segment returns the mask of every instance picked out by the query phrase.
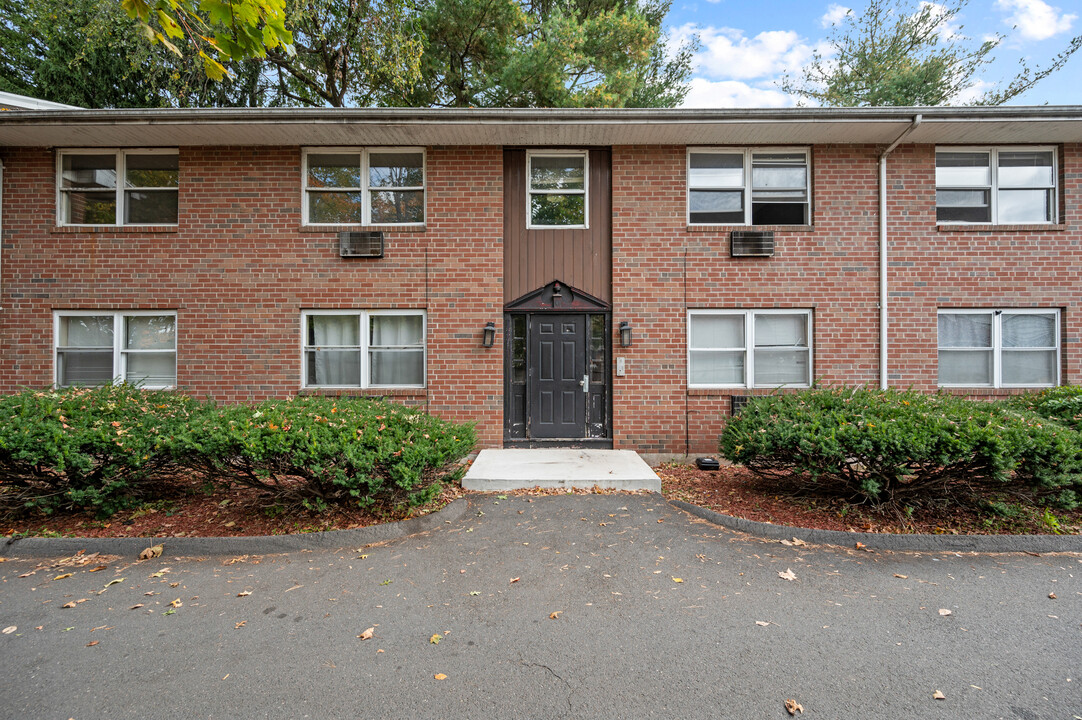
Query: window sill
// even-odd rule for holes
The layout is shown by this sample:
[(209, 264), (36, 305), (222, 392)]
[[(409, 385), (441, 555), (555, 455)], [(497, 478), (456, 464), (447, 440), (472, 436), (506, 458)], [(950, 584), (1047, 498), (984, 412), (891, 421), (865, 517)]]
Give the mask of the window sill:
[(687, 225), (686, 230), (690, 233), (724, 233), (732, 231), (761, 231), (784, 232), (814, 232), (814, 225)]
[(939, 386), (937, 389), (940, 393), (957, 396), (975, 397), (976, 396), (1003, 396), (1023, 394), (1035, 391), (1050, 389), (1057, 386), (1047, 385), (1043, 386), (1021, 387), (1010, 387), (998, 388), (977, 386), (973, 387), (945, 386)]
[(304, 388), (298, 393), (301, 395), (322, 396), (388, 397), (395, 398), (406, 397), (427, 397), (428, 392), (426, 388), (361, 388), (353, 387), (323, 388), (314, 387), (310, 388)]
[(107, 225), (79, 226), (65, 225), (63, 226), (54, 226), (50, 232), (57, 234), (75, 234), (138, 233), (142, 234), (157, 233), (179, 233), (179, 226), (175, 225), (166, 226), (160, 225)]
[(980, 224), (943, 224), (937, 225), (937, 232), (957, 232), (961, 233), (970, 232), (984, 233), (1007, 232), (1017, 232), (1021, 231), (1030, 232), (1036, 231), (1057, 232), (1063, 232), (1067, 230), (1067, 224), (1025, 224), (1011, 225), (982, 223)]
[(779, 388), (751, 387), (731, 386), (733, 387), (711, 388), (687, 387), (687, 396), (692, 397), (700, 396), (707, 397), (720, 397), (736, 395), (764, 395), (775, 394), (780, 390), (789, 390), (800, 391), (809, 389), (809, 386), (788, 386)]
[(427, 225), (409, 225), (405, 226), (391, 225), (361, 225), (343, 224), (341, 225), (301, 225), (297, 231), (301, 233), (335, 233), (347, 231), (352, 232), (367, 232), (372, 231), (390, 233), (423, 233), (427, 231)]

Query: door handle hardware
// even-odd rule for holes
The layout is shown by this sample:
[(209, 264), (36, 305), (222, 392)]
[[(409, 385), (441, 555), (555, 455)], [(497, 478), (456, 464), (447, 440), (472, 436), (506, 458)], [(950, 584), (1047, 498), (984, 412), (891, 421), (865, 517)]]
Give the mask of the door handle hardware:
[(580, 386), (582, 386), (584, 392), (587, 393), (589, 392), (589, 375), (585, 374), (580, 382)]

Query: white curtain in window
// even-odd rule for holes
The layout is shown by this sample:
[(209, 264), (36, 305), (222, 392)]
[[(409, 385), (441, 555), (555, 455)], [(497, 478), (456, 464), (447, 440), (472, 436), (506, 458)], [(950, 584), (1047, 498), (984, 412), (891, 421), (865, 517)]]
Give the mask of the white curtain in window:
[(805, 315), (773, 314), (757, 314), (755, 318), (755, 347), (807, 347), (807, 324)]
[(744, 332), (744, 315), (724, 315), (703, 314), (690, 316), (690, 344), (692, 348), (743, 348), (745, 343)]
[(423, 319), (418, 315), (375, 315), (370, 318), (369, 362), (370, 384), (392, 386), (422, 385), (424, 380)]
[(744, 359), (745, 355), (743, 351), (692, 351), (690, 355), (690, 383), (706, 385), (744, 385)]
[(987, 350), (940, 350), (938, 354), (939, 377), (938, 382), (942, 385), (971, 385), (976, 386), (991, 385), (993, 381), (993, 354), (991, 349)]
[(360, 385), (360, 353), (359, 322), (357, 315), (311, 315), (309, 319), (309, 339), (311, 358), (309, 383), (316, 385)]
[(1046, 348), (1055, 347), (1055, 316), (1051, 314), (1016, 314), (1004, 313), (1002, 317), (1002, 344), (1004, 348)]
[(992, 327), (993, 317), (991, 313), (969, 314), (943, 313), (938, 318), (939, 348), (965, 347), (976, 348), (992, 348)]

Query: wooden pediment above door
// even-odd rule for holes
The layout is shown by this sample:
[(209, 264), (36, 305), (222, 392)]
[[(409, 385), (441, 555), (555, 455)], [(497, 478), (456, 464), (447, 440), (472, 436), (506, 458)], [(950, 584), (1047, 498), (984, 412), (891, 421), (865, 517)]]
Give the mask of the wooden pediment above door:
[(606, 312), (611, 308), (608, 304), (593, 296), (558, 281), (553, 281), (543, 287), (526, 294), (504, 306), (504, 310), (508, 312), (527, 312), (550, 311), (565, 312), (569, 311), (582, 312)]

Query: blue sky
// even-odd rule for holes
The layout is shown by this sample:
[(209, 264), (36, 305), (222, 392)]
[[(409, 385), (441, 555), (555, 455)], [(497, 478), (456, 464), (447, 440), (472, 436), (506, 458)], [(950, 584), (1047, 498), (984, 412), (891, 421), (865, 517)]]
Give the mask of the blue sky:
[[(668, 32), (673, 41), (697, 32), (703, 47), (696, 56), (691, 90), (683, 107), (787, 107), (795, 105), (796, 99), (781, 92), (774, 83), (787, 69), (796, 75), (817, 48), (823, 48), (833, 21), (839, 21), (849, 7), (858, 13), (866, 4), (866, 0), (843, 2), (816, 0), (674, 0), (667, 22)], [(998, 33), (1007, 36), (995, 53), (997, 59), (979, 79), (972, 95), (979, 95), (982, 88), (1014, 77), (1020, 59), (1027, 58), (1031, 66), (1043, 66), (1082, 31), (1082, 0), (972, 0), (963, 10), (952, 30), (978, 40)], [(1010, 105), (1082, 105), (1082, 50), (1060, 70), (1023, 95), (1011, 100)]]

